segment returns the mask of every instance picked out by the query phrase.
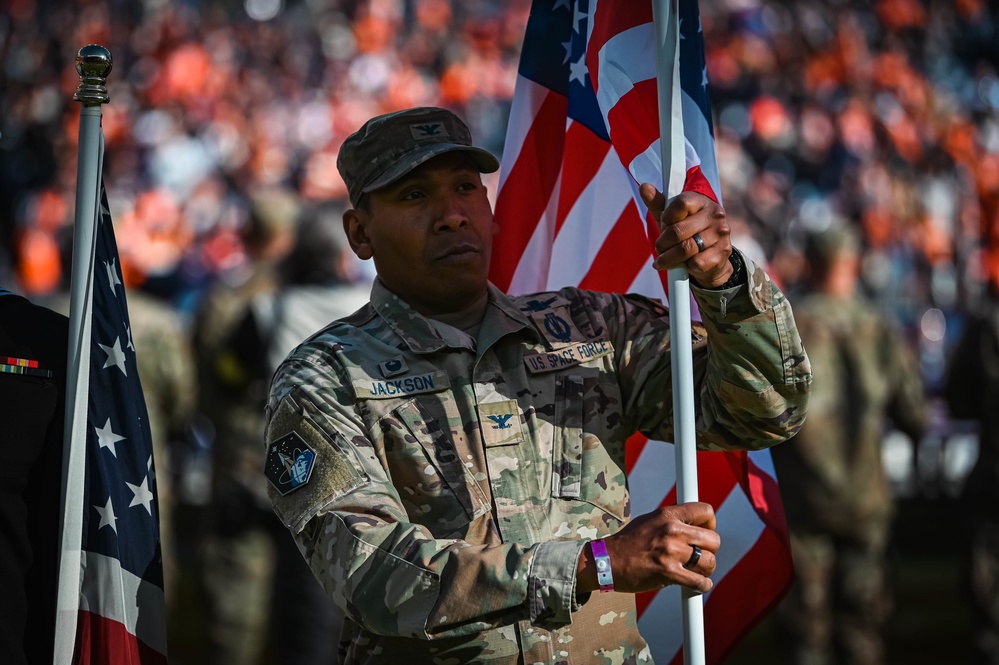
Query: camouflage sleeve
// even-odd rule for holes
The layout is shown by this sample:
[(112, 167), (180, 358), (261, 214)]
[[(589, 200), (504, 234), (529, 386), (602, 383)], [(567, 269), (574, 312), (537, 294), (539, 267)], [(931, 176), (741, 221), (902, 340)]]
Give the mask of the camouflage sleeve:
[(315, 461), (298, 486), (272, 482), (269, 488), (275, 512), (294, 535), (312, 570), (330, 596), (361, 627), (378, 634), (430, 639), (472, 634), (525, 619), (548, 627), (571, 623), (571, 612), (580, 608), (575, 597), (575, 572), (582, 541), (532, 544), (473, 545), (460, 539), (436, 539), (425, 527), (411, 522), (378, 450), (374, 446), (344, 384), (327, 365), (300, 358), (286, 362), (275, 376), (267, 411), (268, 478), (278, 478), (295, 454), (311, 450)]
[(707, 333), (704, 378), (700, 386), (700, 412), (706, 432), (704, 449), (762, 449), (787, 440), (795, 434), (804, 422), (811, 376), (811, 369), (787, 299), (762, 268), (743, 255), (747, 273), (747, 284), (720, 291), (691, 287)]
[[(691, 286), (703, 321), (693, 325), (691, 332), (697, 423), (697, 445), (703, 450), (763, 449), (790, 438), (803, 424), (811, 372), (787, 299), (762, 269), (744, 257), (749, 283), (718, 292)], [(618, 354), (618, 376), (624, 395), (626, 413), (631, 414), (635, 429), (657, 440), (673, 439), (672, 383), (669, 345), (673, 342), (666, 311), (650, 312), (647, 301), (624, 298), (621, 311), (604, 313), (610, 319), (615, 348), (625, 352)]]

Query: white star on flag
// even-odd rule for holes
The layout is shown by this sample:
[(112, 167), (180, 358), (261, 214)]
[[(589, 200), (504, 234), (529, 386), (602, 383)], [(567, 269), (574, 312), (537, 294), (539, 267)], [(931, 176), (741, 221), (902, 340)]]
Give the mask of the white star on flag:
[(571, 55), (572, 43), (571, 37), (570, 40), (561, 43), (566, 52), (566, 54), (563, 60), (564, 65), (569, 59)]
[(115, 259), (113, 259), (109, 262), (104, 262), (106, 269), (111, 291), (116, 297), (116, 291), (115, 286), (122, 284), (118, 276), (116, 267), (115, 266)]
[(552, 9), (553, 12), (559, 8), (563, 7), (570, 10), (569, 0), (558, 0)]
[(108, 357), (103, 367), (105, 369), (111, 366), (116, 366), (122, 371), (123, 375), (127, 376), (125, 364), (125, 356), (120, 344), (120, 338), (116, 337), (113, 346), (109, 347), (105, 345), (98, 343), (101, 349), (107, 353)]
[(579, 32), (579, 23), (587, 18), (588, 18), (588, 14), (580, 9), (578, 3), (573, 16), (573, 32)]
[(134, 353), (135, 349), (132, 340), (130, 328), (126, 322), (124, 325), (126, 331), (127, 341), (127, 348)]
[(129, 505), (131, 507), (142, 505), (146, 509), (150, 516), (152, 515), (151, 504), (155, 497), (150, 490), (148, 484), (148, 476), (143, 479), (142, 485), (134, 485), (126, 481), (126, 484), (133, 493), (133, 497)]
[(125, 440), (126, 437), (119, 435), (112, 430), (110, 422), (110, 418), (108, 418), (103, 428), (94, 428), (98, 438), (99, 448), (108, 448), (113, 456), (117, 457), (115, 445), (118, 441)]
[(102, 507), (98, 505), (93, 506), (98, 512), (100, 516), (100, 523), (98, 529), (109, 526), (117, 533), (116, 523), (117, 519), (114, 512), (112, 501), (109, 495), (106, 505)]
[(585, 53), (580, 55), (578, 60), (570, 63), (570, 72), (569, 81), (579, 81), (581, 85), (585, 85), (585, 81), (587, 73), (587, 67), (585, 63)]

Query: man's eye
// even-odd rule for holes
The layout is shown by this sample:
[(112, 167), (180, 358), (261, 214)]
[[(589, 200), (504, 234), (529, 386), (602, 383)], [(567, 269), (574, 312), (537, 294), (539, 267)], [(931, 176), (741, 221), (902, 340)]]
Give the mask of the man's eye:
[(417, 200), (423, 197), (423, 192), (416, 190), (409, 190), (411, 191), (404, 192), (401, 197), (402, 200)]

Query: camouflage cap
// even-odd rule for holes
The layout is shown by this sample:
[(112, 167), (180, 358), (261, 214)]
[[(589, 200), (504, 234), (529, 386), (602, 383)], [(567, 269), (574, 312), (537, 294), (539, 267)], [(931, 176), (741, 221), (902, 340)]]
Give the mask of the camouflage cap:
[(424, 162), (447, 152), (462, 151), (470, 154), (480, 172), (491, 173), (499, 169), (498, 159), (486, 150), (472, 146), (470, 131), (465, 123), (452, 112), (437, 107), (419, 107), (373, 117), (346, 139), (338, 154), (337, 167), (347, 186), (351, 203), (356, 206), (362, 195), (390, 185)]

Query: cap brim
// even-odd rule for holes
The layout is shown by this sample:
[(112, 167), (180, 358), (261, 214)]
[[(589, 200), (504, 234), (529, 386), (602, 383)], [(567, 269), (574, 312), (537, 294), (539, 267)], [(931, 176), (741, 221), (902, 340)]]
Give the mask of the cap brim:
[(498, 170), (500, 165), (496, 157), (484, 149), (460, 144), (435, 143), (427, 145), (406, 155), (398, 160), (379, 176), (362, 189), (362, 193), (369, 193), (383, 188), (397, 181), (418, 166), (439, 155), (451, 152), (463, 152), (468, 153), (481, 173), (492, 173)]

